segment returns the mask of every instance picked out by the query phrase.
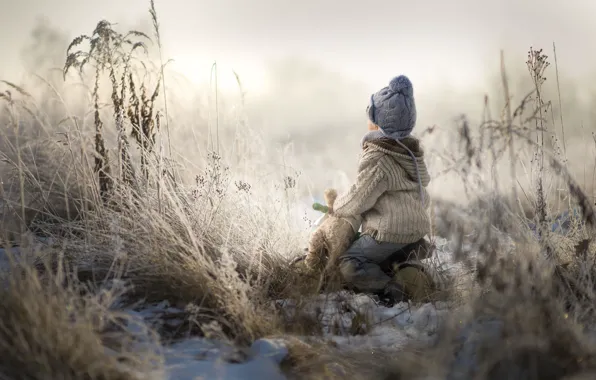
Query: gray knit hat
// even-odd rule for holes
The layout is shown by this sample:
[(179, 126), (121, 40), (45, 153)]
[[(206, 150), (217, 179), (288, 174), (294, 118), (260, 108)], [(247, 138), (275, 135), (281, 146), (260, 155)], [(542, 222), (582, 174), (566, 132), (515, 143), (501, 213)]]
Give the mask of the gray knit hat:
[(416, 110), (412, 84), (408, 77), (401, 75), (392, 79), (388, 85), (371, 96), (368, 112), (369, 119), (379, 127), (385, 135), (398, 140), (407, 137), (412, 131), (416, 122)]

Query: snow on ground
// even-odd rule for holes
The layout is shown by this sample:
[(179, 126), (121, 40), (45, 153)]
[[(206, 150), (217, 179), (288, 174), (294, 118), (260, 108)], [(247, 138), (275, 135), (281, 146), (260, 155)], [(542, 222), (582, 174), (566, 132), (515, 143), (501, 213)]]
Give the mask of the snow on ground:
[[(337, 293), (320, 295), (299, 308), (293, 300), (278, 300), (273, 303), (283, 311), (291, 315), (297, 312), (306, 313), (318, 320), (322, 328), (321, 335), (316, 337), (297, 337), (308, 342), (311, 338), (328, 344), (343, 352), (384, 351), (398, 351), (412, 341), (431, 344), (437, 339), (441, 323), (452, 311), (446, 303), (414, 305), (401, 303), (389, 308), (377, 304), (372, 297), (365, 295), (356, 295), (346, 292)], [(247, 348), (238, 348), (223, 339), (210, 339), (199, 337), (190, 337), (177, 340), (163, 347), (154, 347), (163, 354), (166, 374), (165, 380), (208, 379), (237, 380), (260, 378), (274, 380), (286, 378), (280, 368), (280, 364), (288, 354), (288, 348), (282, 339), (259, 339)], [(157, 329), (182, 330), (188, 321), (188, 311), (171, 305), (166, 301), (153, 304), (142, 304), (122, 310), (131, 317), (130, 329), (150, 327)], [(442, 238), (432, 240), (436, 247), (434, 258), (425, 261), (436, 269), (456, 275), (465, 268), (453, 261), (451, 242)], [(470, 340), (456, 356), (449, 380), (465, 379), (475, 369), (475, 340)], [(477, 329), (487, 330), (492, 334), (498, 334), (498, 321), (480, 322), (462, 330), (461, 341), (467, 342)], [(8, 261), (7, 252), (0, 248), (0, 267), (6, 268)], [(17, 247), (11, 250), (16, 256), (21, 253)], [(461, 368), (467, 369), (462, 374)]]
[[(413, 341), (430, 344), (437, 338), (441, 323), (452, 309), (445, 303), (415, 305), (401, 303), (389, 308), (380, 305), (369, 295), (356, 295), (346, 292), (319, 295), (301, 306), (291, 300), (279, 300), (274, 302), (277, 308), (291, 316), (295, 313), (304, 313), (319, 321), (322, 331), (316, 339), (329, 343), (342, 351), (398, 350)], [(236, 380), (262, 378), (270, 380), (285, 379), (279, 365), (288, 354), (288, 349), (283, 340), (265, 339), (257, 340), (248, 348), (235, 347), (224, 340), (191, 337), (177, 340), (167, 346), (157, 348), (164, 356), (167, 380), (209, 379)], [(148, 326), (158, 329), (182, 330), (188, 318), (188, 311), (170, 305), (167, 301), (154, 304), (147, 304), (123, 310), (131, 317), (130, 329)], [(488, 331), (492, 336), (500, 331), (499, 321), (484, 321), (480, 320), (463, 329), (459, 338), (462, 342), (470, 340), (457, 354), (453, 364), (453, 375), (449, 379), (467, 379), (475, 365), (475, 341), (469, 337), (477, 335), (475, 331)], [(432, 241), (436, 248), (434, 257), (424, 262), (437, 271), (460, 277), (467, 269), (453, 260), (453, 244), (445, 238), (435, 237)], [(302, 215), (295, 215), (303, 224), (322, 215), (310, 208), (311, 202), (307, 206), (301, 204)], [(9, 252), (0, 247), (0, 272), (10, 268)], [(34, 248), (49, 243), (41, 238), (33, 241)], [(16, 247), (9, 250), (17, 259), (21, 254), (20, 249)], [(504, 237), (503, 244), (511, 246), (510, 237)], [(462, 374), (457, 368), (468, 368)], [(464, 241), (464, 250), (471, 249)], [(300, 337), (305, 341), (314, 337)]]
[[(13, 260), (18, 262), (19, 260), (24, 259), (23, 254), (20, 247), (16, 246), (16, 247), (7, 248), (0, 246), (0, 273), (8, 271), (11, 267), (11, 261)], [(40, 237), (32, 237), (29, 243), (31, 248), (26, 252), (37, 252), (45, 246), (52, 243), (49, 239)]]
[(321, 325), (324, 339), (331, 342), (341, 350), (350, 351), (356, 351), (372, 349), (393, 350), (398, 349), (412, 340), (430, 343), (436, 335), (442, 319), (448, 310), (447, 305), (442, 303), (413, 306), (407, 303), (400, 303), (390, 308), (380, 305), (370, 296), (361, 294), (357, 295), (344, 292), (329, 294), (324, 294), (303, 306), (298, 310), (296, 303), (291, 300), (277, 301), (278, 306), (291, 315), (297, 312), (306, 313), (316, 318)]
[[(435, 339), (441, 322), (448, 312), (448, 305), (442, 303), (415, 305), (401, 303), (390, 308), (379, 305), (369, 296), (340, 292), (320, 295), (309, 302), (299, 311), (319, 320), (322, 328), (320, 339), (343, 351), (398, 350), (412, 340), (430, 343)], [(178, 340), (158, 350), (164, 354), (167, 379), (175, 380), (198, 379), (196, 378), (231, 380), (266, 378), (270, 380), (285, 379), (279, 365), (289, 352), (283, 340), (262, 339), (255, 342), (249, 348), (239, 348), (221, 340), (192, 337)], [(183, 329), (189, 313), (164, 301), (156, 304), (147, 304), (123, 310), (132, 317), (129, 328), (134, 329), (135, 320), (139, 329), (144, 324), (159, 330), (164, 327), (170, 330)], [(458, 266), (451, 261), (451, 248), (447, 240), (438, 238), (434, 241), (437, 248), (435, 256), (429, 264), (442, 271), (454, 271)], [(277, 300), (275, 305), (288, 314), (297, 312), (296, 303), (291, 300)], [(7, 268), (9, 263), (7, 251), (0, 248), (0, 268)], [(15, 255), (21, 255), (17, 247), (10, 250)], [(45, 243), (37, 240), (36, 245)], [(300, 337), (306, 340), (313, 337)], [(316, 212), (308, 216), (317, 216)]]
[[(391, 350), (398, 349), (413, 339), (424, 342), (431, 342), (435, 336), (441, 321), (448, 311), (447, 305), (439, 303), (414, 306), (403, 302), (390, 308), (379, 305), (369, 296), (340, 292), (338, 293), (321, 295), (310, 302), (301, 310), (318, 319), (322, 327), (322, 337), (340, 350), (353, 351), (374, 349)], [(278, 364), (288, 352), (283, 342), (266, 340), (256, 341), (250, 349), (241, 351), (224, 343), (200, 338), (189, 338), (177, 342), (166, 347), (164, 353), (170, 379), (182, 380), (202, 376), (215, 379), (244, 379), (265, 377), (273, 379), (283, 379)], [(183, 324), (188, 313), (164, 301), (159, 303), (124, 310), (134, 319), (158, 329), (164, 326), (170, 329), (175, 329)], [(448, 243), (445, 239), (435, 241), (437, 248), (436, 262), (451, 267)], [(278, 300), (276, 305), (287, 313), (296, 312), (296, 304), (291, 300)], [(5, 268), (8, 261), (6, 252), (3, 248), (0, 252), (0, 266)], [(12, 248), (12, 252), (16, 255), (20, 252), (18, 248)]]
[[(280, 363), (288, 355), (288, 350), (283, 341), (272, 339), (261, 339), (256, 341), (248, 348), (239, 348), (223, 340), (211, 339), (199, 337), (191, 337), (178, 340), (158, 350), (162, 352), (165, 360), (166, 378), (172, 380), (214, 379), (231, 380), (266, 378), (271, 380), (286, 379), (280, 368)], [(166, 324), (171, 328), (182, 327), (184, 317), (187, 313), (182, 309), (170, 306), (167, 301), (130, 308), (125, 310), (131, 318), (127, 327), (133, 332), (137, 332), (144, 324), (157, 328)]]
[(279, 364), (287, 354), (287, 350), (283, 344), (278, 344), (274, 341), (258, 340), (251, 346), (249, 350), (241, 351), (233, 347), (218, 344), (214, 342), (199, 338), (191, 338), (171, 345), (166, 350), (165, 355), (168, 378), (173, 380), (216, 379), (227, 379), (231, 380), (244, 379), (265, 379), (274, 380), (286, 378), (281, 371)]
[[(313, 339), (329, 343), (341, 351), (398, 350), (413, 340), (423, 343), (432, 343), (437, 334), (441, 322), (448, 312), (448, 305), (439, 303), (414, 306), (402, 303), (390, 308), (378, 305), (372, 298), (366, 295), (355, 295), (344, 291), (317, 297), (300, 310), (316, 317), (320, 321), (322, 328), (322, 337), (301, 337), (306, 341)], [(228, 379), (232, 380), (257, 378), (284, 379), (279, 365), (289, 352), (283, 339), (262, 339), (255, 342), (247, 349), (235, 347), (223, 341), (193, 337), (179, 340), (163, 349), (168, 379), (177, 380), (194, 379), (197, 375), (207, 379)], [(150, 326), (158, 327), (164, 323), (173, 328), (183, 323), (184, 310), (172, 306), (166, 301), (126, 310), (131, 317)], [(275, 304), (287, 313), (296, 313), (296, 304), (290, 300), (280, 300)]]

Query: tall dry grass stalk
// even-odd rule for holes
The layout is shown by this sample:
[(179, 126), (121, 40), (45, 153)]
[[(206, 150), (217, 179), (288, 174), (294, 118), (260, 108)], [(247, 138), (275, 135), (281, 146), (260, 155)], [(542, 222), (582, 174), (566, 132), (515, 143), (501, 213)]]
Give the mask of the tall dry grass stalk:
[(156, 40), (159, 50), (160, 68), (161, 80), (163, 84), (163, 91), (162, 91), (164, 99), (163, 103), (164, 105), (164, 110), (166, 121), (166, 129), (168, 141), (168, 152), (171, 159), (172, 157), (172, 153), (171, 138), (169, 126), (169, 119), (168, 106), (167, 95), (164, 70), (166, 64), (163, 59), (162, 44), (159, 24), (154, 0), (150, 0), (150, 13)]
[[(535, 95), (534, 106), (536, 111), (537, 117), (535, 121), (537, 133), (537, 141), (539, 141), (539, 145), (536, 157), (538, 162), (537, 166), (538, 172), (536, 181), (536, 207), (537, 223), (539, 227), (539, 236), (546, 239), (548, 234), (547, 219), (547, 203), (544, 185), (545, 171), (544, 165), (545, 133), (545, 126), (543, 112), (547, 105), (544, 101), (542, 95), (542, 86), (546, 78), (544, 75), (545, 70), (550, 64), (547, 60), (547, 56), (542, 54), (542, 50), (529, 49), (527, 63), (528, 69), (535, 87)], [(550, 252), (550, 247), (546, 249)]]
[(215, 103), (215, 115), (216, 123), (215, 127), (216, 131), (216, 139), (215, 146), (212, 140), (212, 135), (211, 138), (211, 149), (215, 151), (218, 154), (220, 154), (219, 127), (220, 118), (219, 105), (219, 94), (218, 77), (217, 62), (214, 62), (211, 69), (211, 79), (214, 83)]
[(555, 65), (555, 71), (557, 87), (558, 102), (562, 137), (565, 160), (567, 159), (567, 145), (565, 137), (565, 126), (563, 112), (561, 97), (560, 81), (559, 76), (559, 71), (557, 58), (556, 47), (555, 43), (553, 41), (553, 53)]
[[(144, 73), (140, 82), (136, 79), (132, 64), (136, 58), (135, 53), (139, 50), (147, 51), (146, 42), (152, 40), (145, 34), (134, 30), (123, 34), (115, 30), (108, 21), (100, 21), (90, 36), (82, 35), (74, 39), (68, 47), (64, 72), (65, 76), (72, 69), (78, 69), (81, 74), (88, 65), (92, 65), (95, 84), (92, 95), (94, 100), (95, 114), (95, 170), (97, 174), (102, 198), (106, 202), (114, 188), (114, 182), (123, 183), (132, 188), (138, 193), (140, 189), (134, 163), (131, 155), (128, 135), (133, 138), (140, 152), (140, 170), (144, 181), (149, 181), (148, 158), (153, 154), (160, 123), (159, 113), (155, 109), (155, 102), (159, 94), (162, 77), (158, 78), (152, 90), (148, 89), (148, 72)], [(117, 169), (118, 176), (114, 178), (111, 174), (110, 162), (102, 129), (104, 125), (99, 112), (100, 104), (99, 83), (105, 73), (111, 85), (111, 98), (113, 109), (113, 115), (118, 138)], [(88, 49), (73, 50), (80, 47), (83, 42), (88, 42)]]

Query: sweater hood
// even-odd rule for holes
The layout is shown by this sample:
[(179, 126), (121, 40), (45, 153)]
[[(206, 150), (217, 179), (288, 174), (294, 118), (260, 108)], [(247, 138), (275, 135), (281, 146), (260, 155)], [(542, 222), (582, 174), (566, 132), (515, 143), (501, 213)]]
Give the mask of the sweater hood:
[[(381, 153), (390, 157), (405, 171), (411, 180), (416, 182), (420, 179), (421, 185), (425, 187), (430, 183), (430, 176), (424, 160), (424, 151), (418, 139), (410, 136), (405, 138), (400, 141), (403, 146), (393, 139), (383, 136), (384, 137), (365, 139), (363, 141), (363, 148), (365, 153), (371, 153), (376, 152)], [(415, 163), (406, 148), (410, 150), (416, 159)], [(418, 167), (418, 175), (416, 169), (416, 163)]]

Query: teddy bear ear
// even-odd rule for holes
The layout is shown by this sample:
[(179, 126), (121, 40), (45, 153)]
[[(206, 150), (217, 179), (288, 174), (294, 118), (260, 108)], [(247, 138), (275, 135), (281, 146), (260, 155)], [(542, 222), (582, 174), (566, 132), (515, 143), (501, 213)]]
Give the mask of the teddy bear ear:
[(335, 201), (337, 197), (337, 192), (335, 189), (329, 188), (330, 189), (326, 189), (324, 193), (325, 201), (328, 207), (331, 208), (332, 208)]

